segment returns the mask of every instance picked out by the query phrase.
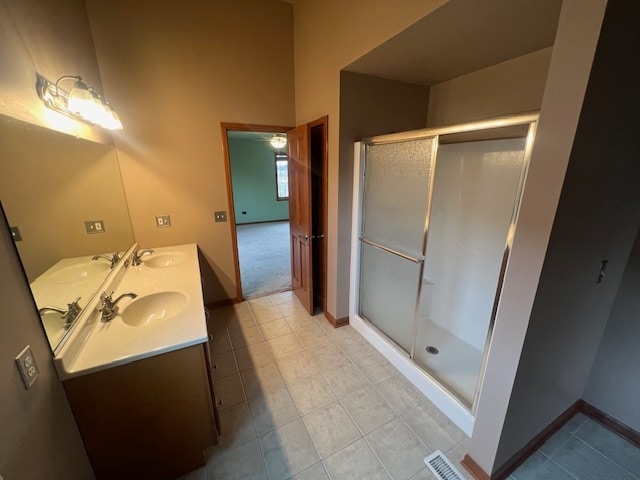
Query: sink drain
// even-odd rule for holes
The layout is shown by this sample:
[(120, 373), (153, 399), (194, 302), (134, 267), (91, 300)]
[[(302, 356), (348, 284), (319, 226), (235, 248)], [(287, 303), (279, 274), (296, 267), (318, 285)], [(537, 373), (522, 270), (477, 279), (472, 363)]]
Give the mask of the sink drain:
[(439, 353), (439, 349), (433, 346), (427, 346), (426, 349), (427, 353), (431, 354), (436, 355)]

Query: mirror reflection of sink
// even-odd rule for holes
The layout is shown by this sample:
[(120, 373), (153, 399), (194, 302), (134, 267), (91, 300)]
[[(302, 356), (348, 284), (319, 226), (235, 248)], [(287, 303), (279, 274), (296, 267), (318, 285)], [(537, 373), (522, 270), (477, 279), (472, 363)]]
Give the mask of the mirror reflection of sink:
[(143, 260), (143, 264), (149, 267), (154, 268), (166, 268), (175, 266), (183, 262), (187, 259), (186, 253), (182, 252), (164, 252), (162, 253), (152, 254), (152, 255)]
[(69, 329), (69, 325), (66, 325), (66, 321), (60, 313), (56, 312), (48, 312), (41, 315), (41, 318), (46, 334), (52, 345), (57, 345)]
[(136, 327), (148, 325), (163, 320), (170, 318), (180, 313), (188, 305), (188, 298), (186, 294), (176, 291), (164, 291), (141, 296), (135, 299), (130, 303), (121, 311), (120, 315), (123, 321), (128, 325)]
[(110, 269), (110, 264), (105, 262), (91, 261), (69, 266), (61, 269), (53, 273), (49, 276), (49, 280), (54, 283), (62, 284), (79, 282), (96, 275), (106, 272)]

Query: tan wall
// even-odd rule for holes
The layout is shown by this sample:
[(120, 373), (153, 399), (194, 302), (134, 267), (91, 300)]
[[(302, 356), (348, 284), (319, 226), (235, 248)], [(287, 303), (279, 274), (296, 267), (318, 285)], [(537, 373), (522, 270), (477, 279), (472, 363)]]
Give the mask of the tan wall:
[[(0, 397), (2, 401), (0, 412), (0, 473), (6, 479), (41, 479), (50, 478), (87, 479), (94, 477), (61, 383), (55, 371), (50, 348), (42, 327), (8, 229), (0, 213), (0, 320), (0, 354)], [(30, 345), (40, 371), (40, 377), (29, 391), (25, 389), (14, 359), (26, 345)]]
[[(234, 0), (166, 2), (118, 0), (114, 1), (88, 0), (87, 6), (104, 84), (113, 102), (119, 105), (119, 113), (125, 129), (115, 136), (135, 239), (143, 248), (197, 242), (216, 275), (206, 286), (205, 298), (208, 302), (235, 297), (236, 289), (230, 223), (214, 223), (214, 211), (229, 210), (219, 122), (232, 122), (273, 125), (294, 125), (292, 5), (276, 0)], [(155, 215), (171, 215), (172, 228), (158, 229), (155, 225)]]
[(540, 109), (550, 60), (553, 48), (546, 48), (436, 85), (430, 87), (429, 108), (427, 122), (428, 127), (449, 125), (514, 113), (522, 113)]
[[(42, 127), (0, 116), (0, 148), (3, 158), (0, 164), (0, 197), (10, 225), (19, 227), (23, 240), (17, 243), (22, 262), (30, 282), (62, 258), (113, 252), (125, 250), (134, 243), (115, 150), (108, 145), (81, 139)], [(84, 224), (85, 220), (102, 220), (106, 228), (102, 234), (87, 234)]]
[(348, 297), (350, 242), (341, 232), (349, 232), (351, 227), (351, 199), (344, 191), (339, 156), (340, 70), (361, 56), (445, 3), (447, 0), (379, 0), (374, 2), (333, 0), (320, 1), (308, 0), (294, 0), (295, 76), (295, 91), (296, 123), (300, 124), (311, 121), (325, 115), (329, 115), (329, 153), (328, 220), (327, 244), (328, 252), (327, 279), (327, 310), (337, 318), (348, 316)]
[[(0, 70), (2, 74), (0, 81), (0, 113), (77, 136), (109, 144), (110, 137), (102, 131), (45, 108), (35, 89), (37, 72), (54, 83), (62, 75), (80, 75), (92, 87), (101, 93), (102, 87), (85, 8), (84, 0), (61, 0), (54, 2), (41, 2), (33, 0), (6, 0), (0, 3)], [(68, 81), (61, 86), (68, 87)]]

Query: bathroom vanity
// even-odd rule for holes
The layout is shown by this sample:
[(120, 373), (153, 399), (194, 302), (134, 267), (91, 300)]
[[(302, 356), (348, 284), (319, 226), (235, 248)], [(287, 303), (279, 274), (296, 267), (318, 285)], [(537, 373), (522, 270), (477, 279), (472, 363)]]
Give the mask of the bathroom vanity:
[(100, 310), (105, 300), (96, 294), (80, 317), (78, 323), (54, 360), (60, 375), (97, 479), (175, 479), (205, 464), (205, 449), (217, 443), (217, 420), (206, 323), (196, 244), (155, 249), (153, 254), (144, 256), (140, 265), (132, 265), (130, 260), (137, 246), (133, 246), (108, 276), (101, 289), (108, 295), (113, 291), (113, 298), (118, 299), (113, 317), (107, 321)]

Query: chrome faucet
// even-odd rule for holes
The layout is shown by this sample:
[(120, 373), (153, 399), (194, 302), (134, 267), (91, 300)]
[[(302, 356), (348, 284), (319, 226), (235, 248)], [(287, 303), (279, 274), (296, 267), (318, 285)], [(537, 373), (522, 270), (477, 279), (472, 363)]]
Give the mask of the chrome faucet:
[(118, 312), (118, 308), (117, 304), (122, 298), (127, 297), (134, 299), (137, 297), (137, 294), (131, 292), (122, 294), (114, 300), (112, 298), (113, 292), (107, 295), (106, 292), (103, 291), (100, 296), (101, 306), (99, 310), (102, 314), (102, 320), (108, 321), (112, 319)]
[(111, 256), (103, 254), (93, 256), (92, 260), (97, 260), (101, 258), (108, 260), (111, 264), (111, 269), (113, 269), (120, 259), (119, 253), (115, 251)]
[(137, 266), (141, 264), (141, 260), (144, 255), (149, 255), (154, 253), (154, 249), (145, 249), (143, 250), (137, 250), (133, 252), (132, 259), (132, 264), (133, 266)]
[(53, 306), (44, 306), (38, 310), (40, 316), (48, 312), (55, 312), (60, 313), (62, 317), (65, 321), (65, 328), (69, 328), (73, 323), (83, 308), (78, 303), (81, 297), (77, 297), (75, 301), (73, 301), (67, 305), (67, 309), (65, 309)]

